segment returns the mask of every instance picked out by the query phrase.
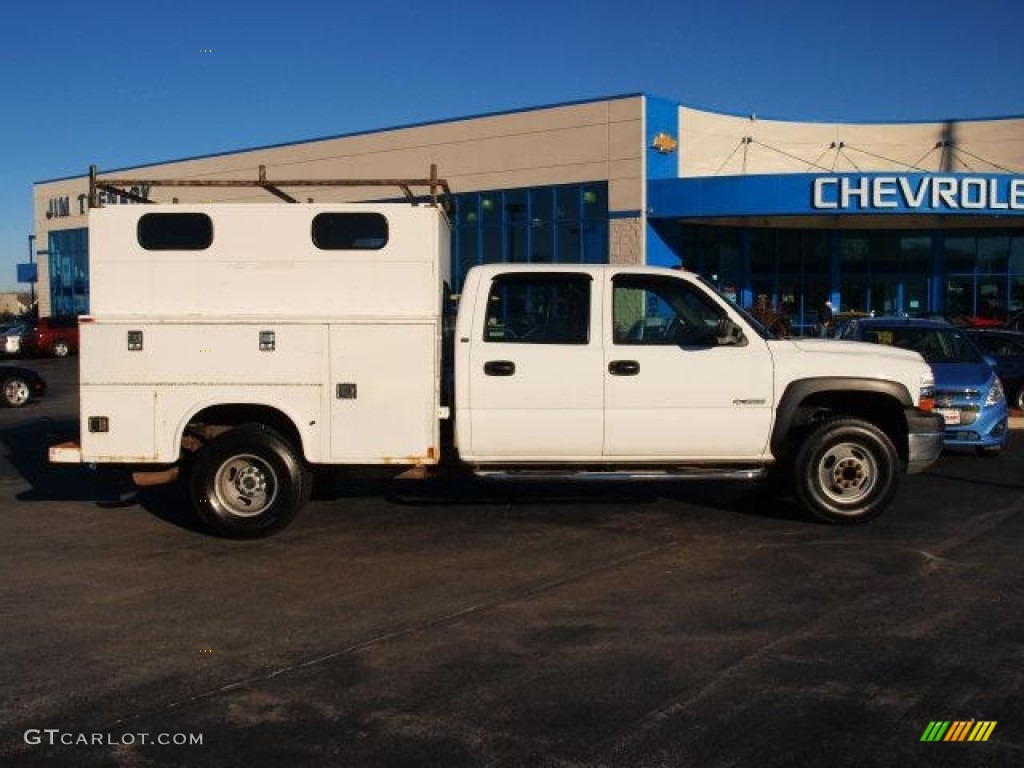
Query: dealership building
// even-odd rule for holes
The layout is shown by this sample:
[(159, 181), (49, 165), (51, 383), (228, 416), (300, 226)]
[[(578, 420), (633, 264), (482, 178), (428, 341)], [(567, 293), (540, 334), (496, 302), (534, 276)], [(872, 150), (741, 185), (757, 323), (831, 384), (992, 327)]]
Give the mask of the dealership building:
[[(457, 284), (472, 265), (491, 262), (644, 264), (684, 268), (701, 274), (746, 307), (763, 294), (786, 312), (795, 329), (810, 327), (826, 298), (843, 311), (1003, 318), (1024, 307), (1024, 117), (916, 122), (813, 122), (710, 112), (641, 93), (384, 129), (112, 170), (100, 169), (100, 178), (175, 179), (258, 179), (262, 165), (267, 180), (424, 178), (433, 163), (454, 194), (452, 270)], [(89, 312), (88, 174), (37, 183), (34, 188), (35, 242), (41, 315), (71, 315)], [(261, 188), (137, 186), (133, 193), (156, 202), (273, 202), (277, 199)], [(312, 186), (287, 190), (295, 198), (320, 202), (380, 199), (380, 189)], [(103, 205), (137, 204), (126, 196), (100, 191)]]

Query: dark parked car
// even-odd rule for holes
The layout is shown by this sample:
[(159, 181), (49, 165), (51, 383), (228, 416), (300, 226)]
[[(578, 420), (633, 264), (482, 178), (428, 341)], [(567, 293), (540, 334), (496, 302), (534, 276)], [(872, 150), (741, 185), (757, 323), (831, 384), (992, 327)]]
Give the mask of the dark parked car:
[(22, 339), (21, 346), (23, 354), (49, 355), (60, 357), (65, 357), (71, 354), (77, 353), (79, 340), (78, 323), (78, 317), (45, 317), (39, 319)]
[(904, 318), (875, 318), (852, 321), (844, 328), (842, 338), (890, 345), (918, 352), (931, 367), (935, 377), (935, 411), (946, 419), (944, 445), (948, 447), (972, 447), (981, 455), (995, 455), (1004, 448), (1009, 436), (1007, 404), (1001, 382), (994, 370), (993, 359), (987, 358), (963, 328), (939, 321)]
[(1003, 327), (1005, 330), (1009, 330), (1021, 332), (1024, 332), (1024, 311), (1019, 311), (1007, 320)]
[(16, 366), (5, 366), (0, 366), (0, 406), (16, 408), (24, 406), (32, 400), (44, 396), (46, 389), (45, 380), (33, 370)]
[(967, 331), (968, 335), (988, 355), (996, 359), (996, 371), (1002, 382), (1010, 407), (1024, 411), (1024, 333), (1004, 330), (972, 329)]

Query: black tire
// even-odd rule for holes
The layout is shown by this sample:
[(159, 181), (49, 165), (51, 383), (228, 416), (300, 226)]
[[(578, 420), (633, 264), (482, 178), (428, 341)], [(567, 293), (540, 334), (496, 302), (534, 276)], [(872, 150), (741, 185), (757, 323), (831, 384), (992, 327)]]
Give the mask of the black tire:
[(851, 418), (838, 418), (827, 421), (810, 433), (798, 450), (794, 466), (795, 493), (803, 506), (821, 519), (835, 524), (852, 524), (865, 522), (881, 514), (891, 502), (897, 489), (901, 470), (898, 453), (887, 435), (869, 422)]
[(1017, 410), (1024, 411), (1024, 384), (1022, 384), (1013, 396), (1010, 402), (1011, 407)]
[(269, 535), (287, 526), (309, 499), (312, 487), (312, 474), (290, 443), (274, 430), (258, 424), (247, 424), (235, 428), (219, 436), (199, 451), (191, 471), (190, 488), (193, 503), (200, 518), (214, 533), (231, 538), (251, 538)]
[(28, 382), (18, 376), (11, 376), (4, 379), (0, 387), (0, 404), (6, 407), (15, 408), (25, 407), (31, 399), (31, 389)]
[(62, 340), (56, 340), (51, 346), (51, 354), (55, 357), (62, 358), (70, 355), (70, 347), (66, 341)]

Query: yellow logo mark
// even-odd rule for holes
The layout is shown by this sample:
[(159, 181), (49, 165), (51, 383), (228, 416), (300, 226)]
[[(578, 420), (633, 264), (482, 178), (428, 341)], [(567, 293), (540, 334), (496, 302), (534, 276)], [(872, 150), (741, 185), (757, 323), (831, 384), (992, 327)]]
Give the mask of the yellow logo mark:
[(651, 144), (652, 148), (662, 154), (669, 154), (675, 151), (678, 145), (678, 141), (666, 132), (660, 132), (654, 136)]
[(965, 741), (978, 742), (988, 741), (998, 721), (930, 721), (919, 741), (932, 742), (961, 742)]

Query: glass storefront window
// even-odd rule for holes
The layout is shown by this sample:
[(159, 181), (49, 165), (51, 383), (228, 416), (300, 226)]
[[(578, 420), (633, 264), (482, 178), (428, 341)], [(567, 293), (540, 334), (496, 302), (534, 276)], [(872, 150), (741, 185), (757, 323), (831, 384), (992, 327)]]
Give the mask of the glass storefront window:
[(987, 236), (978, 238), (977, 245), (978, 273), (983, 274), (1006, 274), (1008, 265), (1010, 245), (1010, 240), (1007, 235), (1000, 236)]
[(89, 309), (89, 277), (87, 228), (81, 228), (50, 232), (48, 236), (48, 259), (50, 287), (51, 315), (67, 317), (87, 313)]
[(972, 276), (948, 276), (945, 281), (944, 312), (947, 317), (953, 318), (973, 316), (974, 312), (974, 282)]
[(975, 237), (953, 236), (944, 237), (943, 258), (944, 268), (947, 273), (973, 273), (976, 265), (977, 241)]
[(460, 288), (466, 273), (471, 266), (482, 263), (606, 263), (608, 259), (608, 227), (607, 182), (465, 193), (456, 195), (455, 229), (453, 266), (456, 289)]
[[(737, 278), (741, 303), (748, 303), (761, 294), (767, 296), (773, 306), (785, 309), (795, 330), (807, 332), (823, 302), (838, 292), (841, 302), (838, 311), (883, 314), (927, 314), (940, 312), (950, 317), (1002, 319), (1024, 307), (1024, 235), (1017, 230), (988, 231), (938, 230), (899, 231), (750, 228), (703, 225), (683, 222), (678, 234), (664, 238), (674, 246), (686, 266), (725, 288), (723, 280), (713, 280), (717, 270), (725, 274), (725, 256), (738, 243)], [(672, 234), (672, 229), (662, 226), (658, 232)]]

